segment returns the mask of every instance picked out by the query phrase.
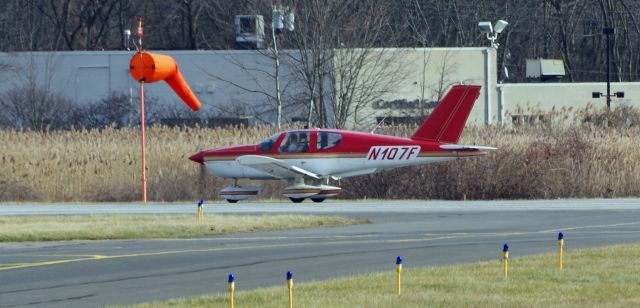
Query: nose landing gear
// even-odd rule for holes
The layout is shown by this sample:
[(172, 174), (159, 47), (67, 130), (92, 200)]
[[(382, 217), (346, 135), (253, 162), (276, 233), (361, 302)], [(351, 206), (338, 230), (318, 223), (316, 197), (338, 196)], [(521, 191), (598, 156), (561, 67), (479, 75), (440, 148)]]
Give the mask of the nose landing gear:
[(240, 200), (243, 200), (251, 198), (255, 198), (261, 191), (261, 187), (255, 186), (250, 186), (244, 187), (237, 184), (237, 179), (234, 179), (234, 185), (226, 187), (221, 190), (219, 195), (230, 203), (236, 203)]

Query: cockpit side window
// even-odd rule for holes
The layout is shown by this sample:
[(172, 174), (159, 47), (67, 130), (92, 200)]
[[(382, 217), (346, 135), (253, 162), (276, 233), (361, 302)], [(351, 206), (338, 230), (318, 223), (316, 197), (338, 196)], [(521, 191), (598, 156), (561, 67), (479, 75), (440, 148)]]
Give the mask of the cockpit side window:
[(260, 142), (258, 146), (261, 152), (271, 152), (274, 145), (278, 138), (280, 134), (276, 134), (267, 138)]
[(342, 139), (342, 135), (338, 133), (328, 132), (320, 132), (319, 134), (318, 132), (317, 143), (317, 147), (318, 151), (329, 149), (334, 147), (338, 145)]
[(307, 152), (309, 149), (309, 138), (310, 132), (290, 132), (286, 135), (279, 148), (279, 152), (284, 153), (292, 153)]

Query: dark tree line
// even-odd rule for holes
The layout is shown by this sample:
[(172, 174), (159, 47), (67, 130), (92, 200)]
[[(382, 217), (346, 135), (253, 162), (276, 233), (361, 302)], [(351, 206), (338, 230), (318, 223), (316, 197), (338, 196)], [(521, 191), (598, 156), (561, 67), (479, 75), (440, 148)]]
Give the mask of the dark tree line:
[[(136, 17), (143, 16), (146, 24), (145, 43), (149, 49), (231, 49), (234, 41), (233, 16), (240, 14), (263, 14), (267, 25), (271, 19), (270, 8), (273, 3), (291, 6), (296, 10), (298, 32), (295, 41), (283, 42), (290, 47), (300, 46), (301, 36), (317, 40), (318, 34), (310, 32), (320, 29), (329, 32), (341, 31), (358, 35), (354, 41), (369, 47), (422, 47), (485, 46), (489, 43), (477, 29), (477, 21), (503, 19), (511, 23), (500, 38), (500, 61), (504, 62), (512, 73), (512, 81), (524, 81), (524, 61), (529, 58), (560, 58), (565, 61), (568, 81), (603, 80), (605, 72), (605, 39), (602, 33), (602, 27), (616, 27), (616, 33), (613, 42), (612, 63), (613, 79), (625, 81), (638, 80), (640, 72), (640, 1), (620, 0), (375, 0), (344, 1), (340, 3), (335, 0), (247, 0), (243, 1), (209, 0), (0, 0), (0, 50), (7, 52), (23, 51), (76, 50), (119, 50), (125, 47), (123, 31), (129, 29), (134, 30)], [(385, 23), (376, 24), (375, 34), (370, 40), (364, 39), (372, 29), (364, 22), (356, 20), (361, 14), (354, 14), (353, 19), (343, 18), (346, 12), (333, 10), (356, 10), (364, 7), (385, 8)], [(339, 47), (346, 42), (322, 41), (326, 48)], [(334, 24), (318, 26), (313, 24), (330, 20)], [(338, 37), (333, 33), (326, 33), (328, 37)], [(368, 31), (358, 32), (360, 26)], [(331, 20), (331, 14), (339, 17)]]

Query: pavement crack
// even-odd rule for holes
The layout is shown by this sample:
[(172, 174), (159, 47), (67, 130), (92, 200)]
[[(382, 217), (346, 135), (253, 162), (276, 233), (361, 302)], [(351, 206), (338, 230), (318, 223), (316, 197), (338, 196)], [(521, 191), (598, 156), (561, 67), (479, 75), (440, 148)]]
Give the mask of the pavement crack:
[(54, 299), (39, 301), (30, 302), (25, 304), (1, 305), (0, 304), (0, 308), (16, 307), (25, 306), (35, 305), (50, 304), (63, 302), (83, 299), (90, 298), (96, 295), (97, 294), (93, 293), (91, 294), (75, 296), (57, 299)]

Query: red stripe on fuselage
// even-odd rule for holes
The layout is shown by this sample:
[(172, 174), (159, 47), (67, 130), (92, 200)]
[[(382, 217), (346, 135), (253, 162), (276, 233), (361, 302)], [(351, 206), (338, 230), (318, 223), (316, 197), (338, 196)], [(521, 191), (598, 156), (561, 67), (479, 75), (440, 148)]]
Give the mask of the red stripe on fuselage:
[[(317, 153), (315, 154), (307, 153), (279, 155), (262, 155), (264, 156), (282, 160), (289, 159), (319, 159), (342, 158), (360, 158), (365, 159), (368, 153), (362, 152), (364, 153), (337, 153), (325, 154)], [(484, 155), (488, 152), (479, 150), (477, 151), (453, 151), (421, 152), (416, 157), (464, 157)], [(229, 161), (234, 160), (240, 156), (247, 155), (246, 153), (242, 155), (207, 156), (204, 157), (204, 162), (219, 161)]]

